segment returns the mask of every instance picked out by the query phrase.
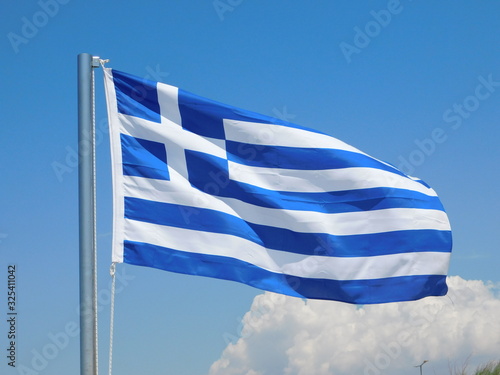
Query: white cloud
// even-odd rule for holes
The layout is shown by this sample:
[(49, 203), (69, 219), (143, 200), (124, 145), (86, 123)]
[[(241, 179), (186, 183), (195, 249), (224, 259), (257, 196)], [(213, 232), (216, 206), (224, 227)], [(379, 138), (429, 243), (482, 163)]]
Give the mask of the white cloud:
[(328, 301), (304, 300), (270, 293), (265, 293), (256, 297), (249, 312), (244, 316), (240, 338), (234, 343), (230, 343), (223, 352), (220, 359), (211, 366), (210, 375), (273, 375), (277, 374), (296, 375), (364, 374), (368, 375), (385, 374), (414, 374), (419, 372), (413, 367), (426, 359), (430, 362), (424, 365), (428, 373), (449, 373), (449, 365), (461, 367), (470, 358), (470, 368), (486, 360), (500, 360), (500, 299), (493, 293), (498, 292), (498, 285), (485, 284), (481, 281), (468, 281), (456, 276), (447, 278), (450, 291), (447, 297), (430, 297), (418, 301), (357, 307), (352, 305)]

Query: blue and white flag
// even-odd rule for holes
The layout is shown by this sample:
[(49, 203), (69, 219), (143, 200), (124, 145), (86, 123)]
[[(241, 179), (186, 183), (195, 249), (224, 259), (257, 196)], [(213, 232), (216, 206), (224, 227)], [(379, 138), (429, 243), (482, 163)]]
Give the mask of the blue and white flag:
[(441, 296), (447, 293), (446, 277), (451, 251), (451, 231), (447, 216), (435, 192), (421, 180), (408, 176), (391, 165), (376, 159), (331, 136), (287, 122), (202, 98), (172, 86), (152, 81), (111, 69), (104, 70), (111, 140), (114, 200), (113, 261), (156, 268), (181, 273), (238, 281), (261, 289), (293, 296), (365, 304), (414, 300), (429, 296)]

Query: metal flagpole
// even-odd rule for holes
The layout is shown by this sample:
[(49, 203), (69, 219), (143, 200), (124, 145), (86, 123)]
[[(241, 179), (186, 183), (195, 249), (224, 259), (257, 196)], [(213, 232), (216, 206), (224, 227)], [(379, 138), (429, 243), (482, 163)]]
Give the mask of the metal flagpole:
[(91, 54), (83, 53), (78, 55), (78, 144), (79, 166), (79, 241), (80, 299), (80, 375), (97, 375), (97, 341), (96, 332), (97, 326), (95, 297), (96, 293), (95, 277), (96, 273), (95, 264), (95, 182), (94, 143), (94, 126), (93, 111), (94, 107), (92, 69), (99, 64)]

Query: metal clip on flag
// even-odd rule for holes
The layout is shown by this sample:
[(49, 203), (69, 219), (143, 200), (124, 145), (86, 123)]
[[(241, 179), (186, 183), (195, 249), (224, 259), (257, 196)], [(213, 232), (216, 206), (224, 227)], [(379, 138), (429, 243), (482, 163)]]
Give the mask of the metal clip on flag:
[(390, 164), (378, 160), (331, 136), (287, 122), (202, 98), (174, 87), (105, 68), (105, 81), (111, 140), (114, 199), (113, 261), (156, 268), (174, 272), (233, 280), (265, 290), (303, 298), (325, 299), (360, 304), (367, 304), (414, 300), (429, 296), (441, 296), (447, 293), (446, 277), (451, 251), (451, 232), (448, 218), (435, 192), (421, 180), (407, 176)]

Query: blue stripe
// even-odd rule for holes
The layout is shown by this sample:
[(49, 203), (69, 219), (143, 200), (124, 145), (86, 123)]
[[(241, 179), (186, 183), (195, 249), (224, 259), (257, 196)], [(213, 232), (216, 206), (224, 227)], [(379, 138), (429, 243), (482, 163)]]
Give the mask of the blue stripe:
[(157, 90), (157, 83), (152, 81), (112, 69), (113, 81), (115, 86), (118, 112), (124, 114), (133, 116), (159, 123), (161, 122), (160, 109)]
[(429, 296), (442, 296), (447, 294), (446, 275), (431, 275), (398, 277), (379, 279), (342, 281), (323, 279), (312, 279), (297, 277), (274, 273), (237, 259), (220, 256), (184, 252), (173, 249), (138, 242), (124, 241), (124, 262), (130, 264), (151, 267), (172, 272), (231, 280), (246, 284), (260, 289), (297, 297), (318, 299), (333, 300), (356, 304), (368, 304), (398, 302), (414, 300)]
[(300, 170), (320, 170), (358, 167), (375, 168), (391, 172), (405, 177), (407, 176), (395, 168), (366, 155), (354, 152), (344, 150), (320, 148), (302, 148), (296, 147), (274, 146), (255, 145), (231, 141), (226, 141), (226, 150), (228, 154), (228, 160), (241, 164), (251, 166), (269, 168), (276, 168)]
[(236, 216), (214, 210), (159, 202), (129, 197), (125, 197), (125, 218), (161, 225), (208, 232), (232, 235), (253, 242), (266, 248), (301, 254), (340, 257), (359, 257), (423, 251), (451, 252), (451, 232), (434, 230), (410, 230), (371, 234), (338, 236), (325, 233), (303, 233), (276, 227), (250, 223)]
[(383, 187), (375, 188), (328, 192), (282, 192), (262, 188), (229, 179), (227, 160), (215, 156), (193, 151), (185, 150), (186, 160), (189, 173), (189, 180), (192, 185), (202, 191), (212, 195), (237, 199), (241, 201), (262, 207), (292, 210), (302, 210), (329, 213), (335, 213), (363, 211), (392, 208), (418, 208), (443, 210), (443, 206), (437, 197), (428, 196), (424, 194), (410, 190)]
[(138, 138), (123, 134), (120, 134), (122, 154), (123, 174), (126, 175), (165, 180), (169, 180), (169, 173), (167, 163), (165, 144)]
[[(218, 196), (237, 199), (247, 203), (269, 208), (309, 211), (328, 213), (338, 213), (366, 211), (393, 208), (417, 208), (443, 210), (443, 206), (437, 197), (430, 197), (414, 191), (391, 188), (379, 188), (363, 189), (333, 192), (304, 193), (300, 192), (282, 192), (270, 190), (239, 182), (230, 181), (227, 187), (220, 190)], [(202, 190), (205, 185), (192, 184)]]

